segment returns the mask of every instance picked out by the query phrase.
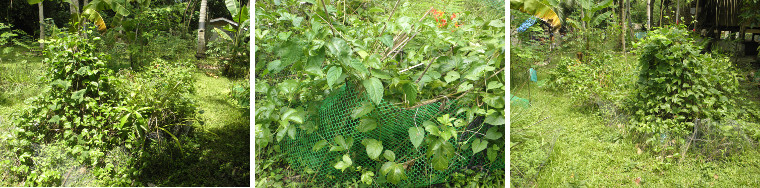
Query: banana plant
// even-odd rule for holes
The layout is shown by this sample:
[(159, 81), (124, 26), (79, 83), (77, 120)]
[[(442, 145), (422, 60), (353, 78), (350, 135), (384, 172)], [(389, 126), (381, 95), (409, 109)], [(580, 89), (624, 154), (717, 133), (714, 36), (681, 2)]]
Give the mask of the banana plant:
[(533, 15), (545, 22), (551, 25), (554, 30), (558, 30), (562, 25), (561, 20), (558, 14), (554, 11), (552, 6), (545, 0), (510, 0), (511, 9), (518, 10), (525, 13)]

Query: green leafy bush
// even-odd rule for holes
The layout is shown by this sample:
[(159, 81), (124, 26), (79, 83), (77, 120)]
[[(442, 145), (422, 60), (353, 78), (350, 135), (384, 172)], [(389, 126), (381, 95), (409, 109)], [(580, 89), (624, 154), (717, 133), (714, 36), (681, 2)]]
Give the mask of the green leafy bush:
[[(186, 126), (185, 124), (192, 118), (196, 110), (196, 105), (191, 98), (191, 94), (195, 92), (193, 84), (195, 81), (190, 73), (192, 65), (188, 62), (177, 62), (173, 63), (165, 61), (161, 59), (157, 59), (150, 64), (151, 68), (143, 72), (122, 71), (121, 76), (127, 80), (120, 85), (119, 90), (127, 96), (124, 100), (124, 104), (121, 108), (133, 114), (133, 118), (139, 126), (143, 126), (147, 134), (154, 133), (152, 139), (158, 134), (159, 136), (168, 133), (168, 136), (175, 137), (176, 129)], [(129, 145), (127, 149), (132, 149)]]
[(20, 140), (15, 151), (19, 156), (22, 165), (30, 166), (32, 168), (22, 170), (31, 185), (56, 185), (48, 183), (61, 175), (41, 171), (31, 157), (35, 156), (36, 149), (30, 146), (58, 141), (62, 141), (74, 149), (70, 150), (70, 154), (77, 156), (77, 160), (82, 163), (95, 166), (102, 165), (103, 152), (99, 150), (112, 148), (126, 139), (125, 134), (131, 130), (123, 127), (113, 126), (120, 114), (114, 108), (119, 100), (119, 96), (113, 87), (113, 74), (111, 70), (104, 68), (103, 58), (102, 54), (95, 54), (91, 40), (85, 39), (80, 39), (75, 35), (61, 35), (63, 37), (52, 39), (47, 46), (45, 62), (49, 64), (45, 78), (49, 79), (48, 88), (39, 96), (32, 99), (31, 106), (22, 113), (16, 120), (15, 125), (19, 128), (17, 134)]
[(577, 102), (584, 103), (602, 101), (622, 101), (633, 88), (633, 81), (635, 78), (635, 67), (628, 62), (622, 55), (612, 55), (609, 53), (593, 53), (586, 57), (586, 62), (582, 62), (574, 58), (562, 57), (557, 63), (555, 68), (549, 70), (549, 79), (548, 88), (566, 92)]
[(737, 75), (726, 57), (714, 57), (710, 54), (700, 54), (701, 47), (695, 44), (695, 40), (688, 35), (688, 31), (681, 27), (672, 27), (670, 28), (660, 28), (650, 32), (647, 38), (636, 44), (640, 56), (639, 63), (640, 71), (636, 90), (629, 105), (630, 109), (634, 114), (631, 127), (634, 132), (647, 136), (656, 134), (663, 139), (670, 140), (669, 137), (677, 138), (689, 133), (694, 125), (693, 120), (698, 119), (709, 119), (719, 121), (736, 117), (738, 110), (732, 97), (738, 93), (738, 86)]

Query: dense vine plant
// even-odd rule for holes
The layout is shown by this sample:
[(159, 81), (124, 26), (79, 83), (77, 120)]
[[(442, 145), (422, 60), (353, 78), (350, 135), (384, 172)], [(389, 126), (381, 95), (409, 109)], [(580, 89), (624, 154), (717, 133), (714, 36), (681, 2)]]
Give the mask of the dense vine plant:
[(681, 25), (661, 28), (651, 31), (649, 36), (637, 44), (638, 52), (641, 56), (639, 62), (640, 69), (636, 92), (630, 103), (631, 109), (634, 113), (633, 124), (633, 131), (646, 135), (659, 135), (672, 134), (675, 139), (690, 132), (694, 119), (703, 119), (722, 120), (736, 117), (735, 101), (730, 98), (738, 93), (737, 75), (732, 70), (727, 58), (715, 58), (710, 54), (700, 54), (701, 48)]
[[(257, 61), (256, 68), (256, 121), (257, 151), (271, 154), (272, 146), (285, 139), (295, 139), (305, 134), (312, 134), (316, 128), (310, 116), (317, 114), (319, 102), (345, 85), (357, 85), (356, 89), (369, 99), (350, 111), (350, 118), (358, 122), (356, 130), (362, 133), (370, 132), (383, 126), (376, 117), (368, 115), (376, 109), (381, 102), (412, 108), (435, 102), (457, 99), (463, 106), (458, 113), (467, 114), (463, 120), (445, 115), (437, 122), (426, 122), (424, 126), (409, 130), (409, 140), (419, 149), (425, 141), (429, 157), (433, 157), (435, 169), (446, 169), (455, 152), (471, 148), (475, 154), (488, 148), (490, 161), (496, 160), (497, 154), (505, 148), (482, 139), (469, 137), (455, 147), (449, 141), (467, 133), (465, 122), (473, 121), (477, 116), (483, 116), (485, 123), (498, 126), (489, 129), (491, 140), (500, 139), (503, 134), (504, 117), (504, 78), (500, 74), (504, 68), (504, 19), (486, 20), (469, 11), (444, 15), (443, 9), (431, 7), (416, 18), (395, 14), (398, 10), (373, 7), (373, 3), (347, 1), (345, 5), (328, 1), (317, 1), (313, 4), (293, 1), (281, 1), (274, 4), (257, 4), (255, 37), (257, 41), (255, 50)], [(352, 140), (353, 138), (338, 135), (333, 137), (324, 137), (313, 145), (314, 152), (330, 145), (330, 151), (342, 154), (331, 165), (337, 170), (362, 172), (361, 181), (368, 184), (377, 180), (376, 173), (392, 184), (408, 178), (405, 171), (414, 160), (401, 161), (382, 141), (375, 139)], [(350, 151), (354, 141), (361, 143), (372, 160), (383, 163), (379, 169), (368, 169), (357, 165), (353, 159), (357, 154)], [(409, 7), (408, 2), (396, 7), (402, 10)]]

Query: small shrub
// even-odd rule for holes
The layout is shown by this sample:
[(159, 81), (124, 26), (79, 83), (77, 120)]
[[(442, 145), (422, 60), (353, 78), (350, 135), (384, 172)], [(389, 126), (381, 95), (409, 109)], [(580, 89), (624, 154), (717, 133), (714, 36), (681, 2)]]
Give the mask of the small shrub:
[(672, 142), (683, 143), (683, 139), (675, 140), (691, 132), (695, 119), (709, 119), (717, 121), (735, 118), (737, 114), (733, 98), (738, 92), (738, 85), (737, 76), (726, 57), (714, 57), (710, 54), (700, 54), (701, 47), (695, 44), (695, 40), (688, 35), (688, 31), (681, 27), (672, 28), (660, 28), (650, 32), (648, 37), (636, 44), (640, 56), (639, 63), (640, 71), (636, 90), (629, 105), (630, 109), (633, 113), (632, 126), (633, 131), (652, 141), (659, 139)]
[(174, 130), (177, 125), (185, 126), (189, 118), (195, 114), (196, 106), (190, 97), (196, 91), (193, 85), (194, 80), (190, 73), (192, 72), (191, 66), (188, 62), (182, 63), (171, 63), (161, 59), (157, 59), (150, 64), (150, 69), (143, 72), (122, 71), (121, 76), (128, 80), (123, 82), (119, 88), (120, 92), (124, 93), (127, 97), (124, 101), (124, 107), (128, 109), (144, 109), (139, 112), (147, 121), (143, 125), (148, 133), (155, 132), (163, 132), (154, 134), (162, 134)]

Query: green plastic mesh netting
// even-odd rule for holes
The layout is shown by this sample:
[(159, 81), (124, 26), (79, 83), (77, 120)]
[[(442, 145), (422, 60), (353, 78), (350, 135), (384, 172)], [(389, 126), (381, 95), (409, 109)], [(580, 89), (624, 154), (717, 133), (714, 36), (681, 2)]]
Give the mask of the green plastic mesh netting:
[[(413, 159), (418, 159), (406, 169), (407, 179), (402, 181), (397, 184), (372, 182), (375, 186), (390, 187), (396, 186), (401, 187), (424, 186), (446, 182), (452, 172), (466, 168), (495, 169), (504, 169), (504, 154), (499, 154), (496, 161), (491, 162), (486, 157), (485, 150), (474, 155), (471, 149), (460, 148), (454, 143), (458, 140), (453, 138), (449, 140), (457, 149), (457, 153), (450, 161), (449, 169), (442, 171), (433, 169), (429, 162), (430, 158), (425, 157), (426, 149), (424, 143), (416, 150), (408, 137), (408, 128), (415, 126), (421, 126), (424, 121), (432, 120), (444, 114), (449, 114), (454, 117), (465, 118), (465, 113), (455, 114), (461, 106), (454, 101), (444, 104), (437, 102), (411, 109), (405, 109), (389, 103), (384, 100), (371, 112), (367, 115), (377, 120), (378, 125), (376, 129), (365, 133), (359, 132), (356, 128), (359, 124), (359, 120), (350, 117), (351, 111), (361, 105), (363, 101), (369, 100), (360, 88), (347, 84), (324, 99), (318, 107), (318, 113), (307, 118), (307, 121), (312, 121), (317, 128), (310, 133), (298, 128), (296, 139), (285, 138), (281, 144), (283, 151), (288, 154), (286, 161), (290, 163), (292, 168), (301, 172), (309, 169), (317, 173), (309, 174), (306, 178), (309, 183), (329, 185), (360, 179), (361, 173), (353, 170), (346, 170), (342, 172), (333, 167), (345, 152), (329, 152), (329, 146), (316, 151), (312, 151), (313, 146), (320, 140), (327, 140), (330, 144), (335, 144), (333, 138), (338, 135), (343, 135), (346, 139), (353, 138), (354, 142), (350, 151), (353, 166), (360, 166), (376, 173), (375, 177), (380, 181), (384, 177), (377, 171), (384, 161), (374, 161), (368, 157), (365, 146), (360, 143), (364, 138), (372, 138), (383, 142), (383, 150), (392, 150), (396, 155), (396, 161), (403, 162)], [(473, 133), (466, 133), (459, 136), (458, 141), (464, 141)], [(482, 128), (480, 132), (485, 133), (488, 128)], [(471, 138), (480, 138), (479, 133)], [(473, 126), (472, 122), (469, 126), (464, 126), (460, 129)]]

